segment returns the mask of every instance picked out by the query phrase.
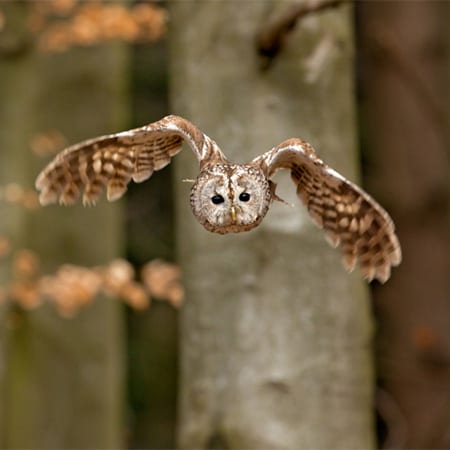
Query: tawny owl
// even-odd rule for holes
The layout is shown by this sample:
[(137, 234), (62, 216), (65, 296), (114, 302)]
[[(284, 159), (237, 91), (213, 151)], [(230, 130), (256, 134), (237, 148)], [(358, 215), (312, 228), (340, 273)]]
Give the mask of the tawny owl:
[(186, 119), (172, 115), (143, 127), (82, 142), (63, 151), (41, 172), (36, 181), (36, 187), (40, 192), (40, 202), (44, 205), (58, 201), (62, 204), (73, 204), (83, 189), (83, 204), (94, 204), (106, 185), (108, 200), (115, 200), (123, 195), (130, 180), (141, 182), (149, 178), (155, 170), (161, 170), (182, 149), (183, 140), (187, 142), (199, 161), (200, 172), (191, 189), (190, 202), (195, 217), (209, 231), (222, 234), (243, 232), (254, 228), (261, 222), (273, 200), (280, 200), (276, 194), (276, 184), (270, 179), (278, 169), (289, 169), (299, 198), (306, 207), (313, 221), (324, 230), (325, 236), (333, 247), (339, 246), (342, 253), (344, 266), (350, 271), (358, 264), (366, 280), (377, 279), (383, 283), (390, 277), (391, 266), (399, 265), (401, 258), (401, 251), (392, 220), (384, 209), (365, 192), (325, 164), (306, 141), (296, 138), (287, 140), (246, 164), (234, 164), (229, 162), (216, 143)]

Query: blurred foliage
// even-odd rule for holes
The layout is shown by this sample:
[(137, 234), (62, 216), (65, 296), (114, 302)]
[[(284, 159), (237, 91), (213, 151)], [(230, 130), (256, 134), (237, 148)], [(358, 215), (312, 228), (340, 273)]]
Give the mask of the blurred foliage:
[(110, 297), (120, 299), (135, 310), (147, 309), (150, 305), (150, 298), (154, 297), (168, 302), (177, 309), (182, 303), (184, 295), (180, 280), (180, 270), (177, 265), (158, 260), (151, 261), (143, 266), (140, 273), (140, 281), (135, 280), (136, 272), (132, 265), (124, 259), (117, 259), (112, 261), (107, 265), (89, 268), (71, 264), (65, 264), (61, 266), (51, 275), (42, 275), (40, 268), (40, 257), (32, 251), (27, 249), (20, 249), (12, 251), (10, 241), (4, 236), (0, 236), (0, 258), (9, 258), (12, 276), (10, 281), (7, 285), (0, 287), (0, 301), (4, 302), (9, 299), (25, 309), (34, 309), (46, 301), (54, 305), (59, 314), (64, 317), (73, 317), (83, 307), (91, 303), (101, 291)]
[(44, 51), (65, 51), (74, 46), (86, 46), (95, 45), (113, 39), (118, 39), (133, 43), (140, 42), (154, 42), (160, 39), (166, 32), (167, 15), (166, 10), (153, 4), (143, 3), (138, 3), (128, 8), (122, 4), (99, 1), (84, 2), (77, 0), (50, 0), (43, 2), (35, 2), (33, 11), (29, 19), (30, 30), (37, 35), (39, 48)]

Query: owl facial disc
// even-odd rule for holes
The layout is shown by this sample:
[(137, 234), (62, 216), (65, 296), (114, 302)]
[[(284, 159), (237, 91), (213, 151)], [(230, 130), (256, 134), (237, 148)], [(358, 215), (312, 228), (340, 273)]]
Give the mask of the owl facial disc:
[(271, 202), (272, 196), (269, 183), (259, 168), (246, 165), (222, 164), (215, 164), (202, 170), (192, 188), (190, 202), (194, 215), (207, 230), (220, 234), (224, 234), (232, 232), (236, 233), (250, 230), (258, 225), (265, 215)]

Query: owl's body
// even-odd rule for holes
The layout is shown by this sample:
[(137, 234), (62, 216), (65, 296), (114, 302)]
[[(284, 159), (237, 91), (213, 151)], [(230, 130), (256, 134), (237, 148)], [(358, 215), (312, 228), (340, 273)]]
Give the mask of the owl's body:
[(159, 121), (143, 127), (86, 141), (64, 150), (41, 172), (36, 181), (42, 204), (55, 203), (70, 204), (76, 201), (82, 190), (84, 204), (94, 204), (106, 185), (108, 200), (115, 200), (123, 195), (130, 180), (140, 182), (149, 178), (155, 170), (159, 170), (166, 166), (181, 149), (184, 140), (188, 143), (199, 162), (200, 172), (191, 189), (190, 203), (194, 216), (208, 231), (223, 234), (247, 231), (259, 225), (266, 214), (273, 200), (280, 200), (276, 194), (276, 184), (270, 179), (278, 169), (290, 169), (292, 180), (296, 186), (298, 196), (307, 209), (314, 222), (324, 230), (327, 240), (335, 247), (340, 246), (345, 267), (350, 271), (358, 264), (365, 278), (369, 280), (376, 278), (384, 283), (389, 278), (391, 267), (399, 264), (401, 260), (401, 251), (391, 218), (377, 202), (361, 189), (347, 180), (320, 160), (311, 146), (303, 140), (295, 138), (287, 140), (246, 164), (234, 164), (228, 161), (216, 143), (187, 120), (176, 116), (167, 116)]

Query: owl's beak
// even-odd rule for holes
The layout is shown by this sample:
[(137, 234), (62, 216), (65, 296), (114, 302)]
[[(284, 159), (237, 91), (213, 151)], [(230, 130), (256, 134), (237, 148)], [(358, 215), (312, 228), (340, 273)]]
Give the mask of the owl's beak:
[(234, 206), (231, 206), (230, 210), (231, 214), (232, 223), (235, 223), (236, 221), (236, 210)]

